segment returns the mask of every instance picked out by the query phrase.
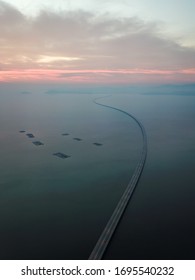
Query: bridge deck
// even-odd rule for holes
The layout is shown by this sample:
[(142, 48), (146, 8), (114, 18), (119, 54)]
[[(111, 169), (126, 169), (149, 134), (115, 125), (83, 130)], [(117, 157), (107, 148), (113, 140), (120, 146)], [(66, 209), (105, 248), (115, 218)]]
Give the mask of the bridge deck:
[(146, 133), (144, 127), (140, 121), (135, 117), (127, 112), (117, 108), (110, 106), (102, 104), (96, 101), (98, 98), (93, 101), (97, 104), (104, 107), (110, 108), (112, 109), (123, 113), (134, 119), (140, 128), (142, 134), (143, 140), (143, 144), (141, 156), (139, 161), (127, 187), (124, 192), (117, 205), (112, 215), (103, 231), (92, 252), (89, 257), (89, 260), (99, 260), (102, 258), (105, 251), (123, 214), (126, 208), (128, 203), (132, 196), (141, 175), (144, 167), (147, 155), (147, 138)]

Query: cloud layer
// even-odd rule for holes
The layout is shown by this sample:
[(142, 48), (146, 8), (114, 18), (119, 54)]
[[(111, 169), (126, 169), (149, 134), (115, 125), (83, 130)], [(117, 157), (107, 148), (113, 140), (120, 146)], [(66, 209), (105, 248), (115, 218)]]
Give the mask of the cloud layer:
[[(37, 16), (33, 18), (28, 18), (11, 6), (1, 1), (0, 2), (0, 42), (1, 46), (0, 51), (0, 81), (8, 81), (20, 79), (37, 79), (41, 74), (42, 79), (50, 80), (95, 82), (118, 81), (118, 82), (147, 81), (166, 79), (175, 81), (179, 79), (187, 81), (195, 81), (194, 77), (195, 71), (195, 49), (181, 46), (173, 40), (164, 37), (160, 31), (160, 27), (155, 23), (147, 23), (137, 18), (114, 18), (107, 14), (99, 16), (79, 10), (80, 11), (55, 13), (50, 11), (43, 11)], [(23, 77), (26, 72), (26, 78)]]

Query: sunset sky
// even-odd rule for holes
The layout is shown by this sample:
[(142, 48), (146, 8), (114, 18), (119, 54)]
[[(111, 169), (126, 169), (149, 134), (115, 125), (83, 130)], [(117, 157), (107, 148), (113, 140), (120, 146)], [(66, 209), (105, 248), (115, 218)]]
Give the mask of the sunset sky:
[(144, 83), (188, 83), (195, 82), (195, 0), (189, 0), (68, 0), (9, 0), (0, 2), (0, 82), (47, 82), (70, 83), (117, 83), (121, 84)]

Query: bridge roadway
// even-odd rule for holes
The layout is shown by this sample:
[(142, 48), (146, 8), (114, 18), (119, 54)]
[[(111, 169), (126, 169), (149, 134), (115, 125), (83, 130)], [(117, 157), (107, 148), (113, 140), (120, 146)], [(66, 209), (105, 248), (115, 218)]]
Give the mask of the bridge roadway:
[(107, 247), (124, 212), (126, 208), (128, 203), (132, 196), (141, 175), (144, 167), (147, 155), (147, 138), (144, 126), (142, 124), (137, 118), (127, 112), (120, 109), (97, 102), (96, 100), (101, 98), (96, 98), (94, 101), (95, 104), (105, 107), (110, 108), (114, 110), (118, 111), (126, 115), (131, 118), (137, 123), (140, 128), (142, 134), (143, 142), (142, 150), (141, 154), (140, 159), (130, 180), (126, 188), (115, 209), (107, 224), (97, 242), (94, 248), (89, 257), (89, 260), (98, 260), (102, 259), (104, 253)]

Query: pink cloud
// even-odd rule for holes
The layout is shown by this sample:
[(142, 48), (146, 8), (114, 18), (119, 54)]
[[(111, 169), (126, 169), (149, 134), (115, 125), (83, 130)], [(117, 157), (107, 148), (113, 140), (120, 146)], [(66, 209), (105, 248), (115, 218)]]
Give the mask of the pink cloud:
[(71, 82), (80, 83), (132, 83), (141, 82), (145, 83), (156, 82), (164, 82), (168, 81), (177, 82), (195, 82), (195, 69), (194, 68), (190, 69), (173, 70), (139, 69), (116, 69), (112, 70), (106, 69), (101, 69), (93, 70), (89, 69), (79, 70), (45, 69), (32, 69), (0, 71), (0, 82), (28, 82), (32, 81), (41, 82), (46, 82), (73, 83)]
[(105, 15), (99, 16), (81, 11), (69, 12), (71, 11), (63, 11), (59, 13), (48, 11), (43, 11), (37, 17), (31, 18), (26, 17), (13, 7), (0, 1), (0, 10), (1, 8), (0, 41), (1, 45), (0, 52), (0, 81), (8, 82), (19, 81), (57, 82), (94, 83), (117, 82), (121, 83), (173, 81), (190, 81), (194, 82), (195, 52), (194, 48), (184, 47), (170, 38), (165, 38), (159, 30), (158, 23), (148, 23), (137, 18), (112, 18)]

